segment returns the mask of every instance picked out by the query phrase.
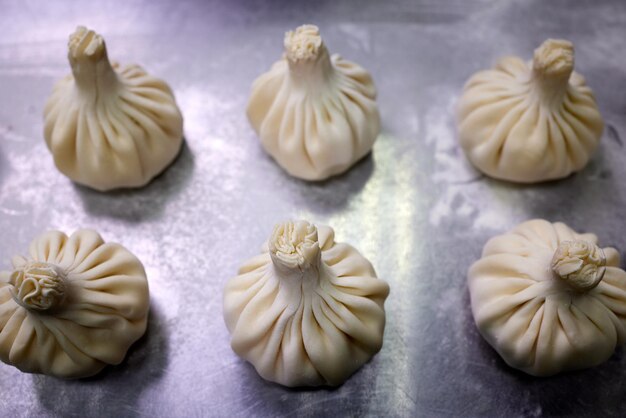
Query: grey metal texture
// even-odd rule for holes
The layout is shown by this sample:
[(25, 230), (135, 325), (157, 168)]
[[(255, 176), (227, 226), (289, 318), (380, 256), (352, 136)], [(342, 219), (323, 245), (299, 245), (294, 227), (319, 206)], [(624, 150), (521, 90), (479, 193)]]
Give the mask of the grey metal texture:
[[(523, 1), (505, 0), (304, 2), (288, 1), (40, 1), (0, 1), (0, 266), (8, 268), (11, 255), (25, 253), (31, 239), (44, 230), (90, 227), (133, 251), (146, 265), (151, 291), (151, 315), (146, 336), (131, 348), (125, 361), (88, 380), (68, 381), (24, 373), (0, 363), (0, 416), (208, 416), (231, 417), (262, 416), (626, 416), (626, 358), (621, 348), (604, 366), (550, 378), (534, 378), (509, 368), (479, 336), (471, 315), (465, 274), (488, 238), (533, 217), (564, 221), (577, 230), (598, 233), (602, 245), (626, 249), (624, 217), (626, 165), (622, 138), (626, 138), (626, 1)], [(243, 260), (255, 255), (277, 221), (299, 217), (335, 227), (337, 238), (357, 246), (390, 285), (384, 345), (380, 353), (338, 389), (291, 390), (264, 381), (232, 352), (222, 316), (222, 287)], [(547, 37), (567, 38), (576, 45), (576, 68), (593, 88), (607, 126), (598, 151), (586, 169), (564, 180), (531, 186), (518, 186), (485, 178), (469, 166), (457, 142), (453, 109), (466, 79), (475, 71), (491, 66), (498, 57), (511, 54), (527, 57)], [(77, 186), (57, 171), (43, 140), (42, 109), (55, 81), (69, 72), (66, 39), (79, 23), (103, 33), (111, 58), (124, 63), (136, 62), (171, 85), (184, 115), (186, 145), (174, 165), (144, 189), (101, 193)], [(244, 114), (251, 82), (281, 56), (283, 33), (304, 23), (318, 23), (329, 49), (371, 70), (377, 86), (383, 129), (372, 154), (344, 175), (318, 184), (291, 178), (264, 153)]]

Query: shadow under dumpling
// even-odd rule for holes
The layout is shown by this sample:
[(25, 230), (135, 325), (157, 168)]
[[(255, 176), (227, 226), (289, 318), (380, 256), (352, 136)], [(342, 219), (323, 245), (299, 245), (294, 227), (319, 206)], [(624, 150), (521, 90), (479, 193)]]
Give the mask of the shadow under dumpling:
[[(320, 213), (333, 213), (346, 207), (352, 197), (358, 194), (364, 187), (373, 174), (375, 166), (375, 162), (371, 152), (353, 166), (348, 171), (344, 173), (319, 182), (310, 182), (289, 177), (289, 184), (287, 187), (289, 193), (297, 192), (309, 211)], [(289, 176), (286, 172), (284, 176)]]
[(40, 405), (55, 416), (68, 416), (81, 410), (81, 414), (101, 416), (132, 416), (138, 402), (143, 392), (163, 377), (169, 362), (169, 347), (166, 324), (158, 306), (152, 302), (146, 332), (142, 338), (132, 345), (122, 363), (115, 366), (108, 366), (95, 376), (76, 380), (65, 380), (43, 375), (33, 375), (33, 383)]
[(131, 222), (138, 222), (148, 219), (157, 219), (168, 202), (180, 193), (192, 177), (195, 165), (193, 154), (185, 139), (178, 155), (173, 163), (147, 185), (141, 188), (133, 189), (121, 189), (110, 192), (99, 192), (74, 183), (75, 190), (82, 200), (85, 211), (94, 217), (108, 217), (121, 219)]

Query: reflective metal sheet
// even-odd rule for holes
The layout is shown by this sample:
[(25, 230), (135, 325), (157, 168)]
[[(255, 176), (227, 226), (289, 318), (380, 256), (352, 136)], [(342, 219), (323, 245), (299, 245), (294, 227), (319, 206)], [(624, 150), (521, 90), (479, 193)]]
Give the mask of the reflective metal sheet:
[[(622, 211), (626, 201), (623, 137), (626, 130), (626, 3), (620, 0), (588, 2), (491, 0), (416, 2), (171, 1), (46, 2), (0, 0), (0, 248), (1, 266), (7, 269), (11, 255), (25, 253), (30, 240), (42, 230), (91, 227), (132, 250), (145, 264), (150, 281), (152, 308), (148, 334), (130, 350), (124, 363), (87, 380), (69, 381), (25, 374), (0, 364), (0, 416), (451, 416), (626, 415), (626, 361), (622, 349), (605, 364), (590, 370), (539, 380), (511, 370), (477, 334), (470, 312), (465, 273), (488, 238), (532, 217), (564, 221), (576, 229), (598, 233), (602, 244), (626, 249)], [(295, 216), (334, 226), (338, 240), (350, 242), (372, 261), (379, 275), (391, 284), (384, 349), (338, 389), (290, 390), (264, 381), (231, 351), (221, 312), (222, 286), (243, 260), (255, 254), (276, 221)], [(517, 186), (485, 178), (469, 166), (457, 144), (453, 109), (464, 82), (474, 71), (491, 66), (498, 56), (515, 54), (527, 57), (546, 37), (565, 37), (576, 44), (576, 66), (593, 88), (608, 125), (599, 150), (585, 170), (565, 180), (534, 186)], [(56, 170), (42, 137), (42, 108), (55, 80), (67, 73), (66, 40), (77, 24), (90, 26), (106, 36), (110, 57), (121, 62), (136, 62), (171, 84), (185, 118), (186, 146), (172, 167), (142, 190), (99, 193), (74, 185)], [(314, 185), (288, 177), (262, 150), (244, 115), (251, 81), (280, 57), (283, 33), (303, 23), (318, 23), (329, 49), (370, 69), (378, 87), (383, 130), (372, 154), (345, 175)]]

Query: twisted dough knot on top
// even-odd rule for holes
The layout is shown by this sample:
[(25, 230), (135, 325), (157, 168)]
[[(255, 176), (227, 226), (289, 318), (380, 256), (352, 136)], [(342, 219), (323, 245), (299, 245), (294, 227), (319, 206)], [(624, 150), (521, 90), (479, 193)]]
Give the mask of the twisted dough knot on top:
[(593, 243), (583, 240), (578, 239), (573, 241), (562, 241), (559, 245), (553, 257), (551, 265), (553, 272), (576, 290), (581, 291), (587, 291), (597, 286), (602, 279), (605, 272), (606, 258), (602, 249)]
[(284, 45), (287, 57), (292, 61), (306, 60), (316, 58), (322, 44), (322, 40), (318, 27), (314, 25), (302, 25), (295, 30), (286, 32), (284, 40)]
[(23, 259), (18, 259), (18, 263), (10, 276), (9, 283), (14, 286), (13, 297), (16, 302), (28, 309), (39, 311), (45, 311), (59, 306), (65, 298), (66, 293), (65, 274), (57, 267), (49, 263), (34, 261), (27, 261)]
[(317, 229), (314, 225), (304, 221), (286, 221), (275, 226), (269, 241), (269, 249), (274, 261), (289, 268), (305, 268), (314, 264), (318, 261), (320, 252)]

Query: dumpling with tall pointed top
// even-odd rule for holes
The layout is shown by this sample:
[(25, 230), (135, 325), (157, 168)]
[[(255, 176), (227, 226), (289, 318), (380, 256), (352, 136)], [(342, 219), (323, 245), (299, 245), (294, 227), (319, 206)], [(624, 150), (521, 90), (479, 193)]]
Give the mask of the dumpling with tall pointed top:
[(30, 257), (13, 257), (13, 271), (0, 272), (0, 359), (24, 372), (45, 374), (63, 378), (80, 378), (95, 375), (109, 364), (119, 364), (124, 358), (130, 346), (145, 333), (149, 308), (149, 292), (146, 274), (142, 263), (124, 247), (115, 243), (105, 243), (99, 234), (91, 230), (80, 230), (69, 236), (59, 231), (45, 232), (30, 243)]
[(385, 281), (378, 279), (372, 265), (351, 245), (335, 242), (333, 229), (326, 226), (317, 227), (305, 221), (288, 221), (276, 225), (268, 242), (263, 246), (262, 253), (242, 264), (238, 275), (227, 282), (224, 292), (224, 319), (232, 337), (231, 346), (238, 355), (252, 364), (263, 378), (290, 387), (299, 386), (340, 385), (374, 355), (382, 346), (385, 323), (384, 303), (390, 289)]
[(585, 167), (600, 140), (604, 124), (593, 94), (582, 76), (574, 71), (574, 47), (569, 41), (548, 39), (535, 51), (533, 60), (528, 64), (518, 57), (502, 57), (493, 69), (478, 72), (468, 80), (458, 104), (458, 126), (460, 143), (471, 163), (487, 175), (495, 178), (522, 183), (533, 183), (562, 178)]
[(307, 180), (321, 180), (344, 172), (359, 160), (369, 153), (380, 131), (379, 111), (376, 102), (376, 90), (371, 76), (364, 68), (335, 54), (330, 56), (317, 27), (313, 25), (303, 25), (285, 35), (284, 42), (285, 54), (268, 71), (254, 81), (247, 109), (248, 120), (260, 138), (263, 147), (290, 175)]
[(104, 38), (80, 25), (70, 37), (68, 56), (72, 72), (56, 84), (44, 110), (45, 127), (44, 136), (58, 169), (75, 182), (102, 191), (143, 186), (160, 173), (175, 159), (181, 147), (183, 138), (183, 119), (171, 90), (165, 82), (150, 75), (138, 65), (121, 66), (109, 62)]

